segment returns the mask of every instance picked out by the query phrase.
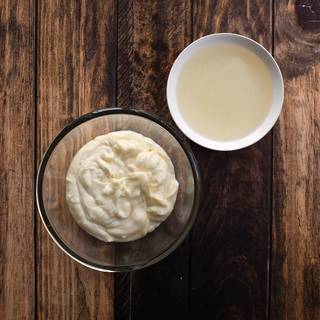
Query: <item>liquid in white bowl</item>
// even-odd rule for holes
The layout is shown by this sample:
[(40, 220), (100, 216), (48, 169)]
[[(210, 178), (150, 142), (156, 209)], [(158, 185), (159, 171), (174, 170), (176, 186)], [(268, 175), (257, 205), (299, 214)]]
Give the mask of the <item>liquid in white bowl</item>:
[(221, 141), (228, 141), (240, 139), (248, 135), (258, 128), (266, 118), (270, 110), (272, 102), (272, 77), (265, 63), (253, 52), (237, 44), (223, 43), (217, 43), (200, 49), (190, 56), (181, 69), (177, 82), (176, 92), (178, 105), (180, 112), (186, 123), (197, 132), (206, 138)]

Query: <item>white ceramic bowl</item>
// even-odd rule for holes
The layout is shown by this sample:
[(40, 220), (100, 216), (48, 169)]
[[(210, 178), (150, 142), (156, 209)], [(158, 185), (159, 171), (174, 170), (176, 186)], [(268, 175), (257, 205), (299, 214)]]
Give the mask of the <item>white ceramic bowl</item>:
[[(282, 107), (284, 95), (284, 88), (282, 75), (278, 65), (270, 53), (262, 46), (253, 40), (241, 35), (229, 33), (217, 33), (200, 38), (193, 42), (182, 51), (175, 61), (170, 72), (167, 84), (167, 99), (170, 112), (176, 124), (185, 135), (193, 141), (200, 145), (213, 150), (229, 151), (243, 148), (253, 144), (262, 138), (272, 129), (280, 114)], [(269, 113), (265, 119), (257, 129), (245, 137), (236, 140), (226, 141), (222, 141), (209, 139), (194, 130), (182, 117), (178, 103), (176, 93), (177, 84), (180, 73), (185, 63), (194, 53), (203, 48), (217, 43), (229, 43), (239, 45), (248, 49), (259, 57), (266, 65), (272, 77), (273, 95)]]

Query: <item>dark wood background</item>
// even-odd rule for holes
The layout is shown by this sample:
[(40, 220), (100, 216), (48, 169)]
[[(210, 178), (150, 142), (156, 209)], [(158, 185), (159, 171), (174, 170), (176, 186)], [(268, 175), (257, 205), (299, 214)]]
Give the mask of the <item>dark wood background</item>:
[[(320, 2), (308, 0), (102, 0), (0, 0), (0, 319), (120, 319), (298, 319), (320, 319), (320, 53)], [(171, 122), (165, 98), (166, 81), (172, 63), (182, 49), (194, 39), (214, 32), (233, 32), (252, 37), (274, 54), (282, 70), (285, 83), (285, 103), (280, 119), (272, 132), (254, 146), (235, 152), (213, 152), (192, 144), (202, 172), (204, 195), (198, 219), (188, 239), (171, 255), (163, 261), (145, 270), (127, 274), (106, 274), (93, 271), (79, 265), (63, 254), (48, 236), (37, 214), (34, 196), (34, 185), (37, 166), (49, 142), (62, 127), (81, 114), (107, 106), (144, 109), (154, 113)]]

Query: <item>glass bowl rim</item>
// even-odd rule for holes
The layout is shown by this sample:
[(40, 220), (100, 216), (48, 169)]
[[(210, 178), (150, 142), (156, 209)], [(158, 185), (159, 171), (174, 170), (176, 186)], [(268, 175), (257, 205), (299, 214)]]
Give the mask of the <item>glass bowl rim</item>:
[[(107, 272), (114, 272), (131, 271), (141, 269), (160, 261), (171, 253), (181, 244), (188, 234), (196, 219), (199, 209), (201, 193), (201, 178), (197, 162), (191, 148), (188, 143), (186, 138), (170, 125), (157, 116), (142, 110), (118, 108), (105, 108), (82, 115), (65, 126), (52, 140), (46, 150), (40, 163), (36, 180), (36, 201), (39, 214), (43, 224), (50, 236), (62, 251), (74, 260), (87, 267), (98, 271)], [(192, 170), (194, 181), (194, 199), (190, 216), (182, 232), (169, 247), (158, 254), (146, 262), (137, 264), (113, 266), (111, 265), (104, 265), (92, 262), (82, 257), (66, 245), (55, 230), (51, 224), (48, 217), (44, 206), (43, 199), (42, 189), (44, 173), (49, 159), (58, 144), (68, 133), (81, 124), (93, 119), (114, 114), (123, 114), (132, 115), (148, 119), (156, 123), (165, 129), (175, 138), (182, 148), (186, 155)]]

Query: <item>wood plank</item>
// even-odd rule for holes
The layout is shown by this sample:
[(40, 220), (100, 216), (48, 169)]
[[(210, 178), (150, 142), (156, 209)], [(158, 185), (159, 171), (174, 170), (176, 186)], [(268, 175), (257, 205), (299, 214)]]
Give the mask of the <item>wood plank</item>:
[[(191, 284), (190, 311), (191, 319), (266, 319), (268, 306), (268, 276), (269, 246), (271, 175), (271, 134), (249, 148), (233, 152), (215, 152), (194, 146), (203, 176), (203, 184), (204, 196), (198, 220), (193, 230), (191, 240)], [(194, 39), (213, 32), (232, 32), (246, 35), (256, 40), (270, 50), (272, 42), (271, 1), (229, 1), (225, 0), (213, 1), (202, 1), (194, 0), (193, 27)]]
[[(156, 1), (120, 0), (118, 6), (118, 107), (131, 107), (148, 111), (158, 115), (169, 121), (170, 117), (166, 102), (166, 82), (169, 71), (174, 60), (178, 54), (189, 42), (191, 38), (190, 29), (190, 22), (191, 14), (189, 1)], [(184, 242), (170, 257), (159, 263), (144, 270), (135, 272), (130, 276), (118, 276), (116, 283), (116, 319), (185, 319), (188, 311), (188, 271), (189, 259), (188, 242)]]
[(123, 107), (127, 106), (141, 109), (155, 113), (166, 119), (170, 119), (171, 117), (168, 110), (166, 100), (166, 81), (172, 64), (174, 60), (183, 48), (189, 43), (191, 38), (190, 19), (190, 4), (186, 1), (179, 0), (174, 2), (170, 1), (148, 1), (144, 2), (132, 0), (120, 0), (119, 4), (118, 21), (119, 19), (118, 30), (118, 106)]
[[(113, 0), (103, 1), (68, 1), (49, 0), (51, 1), (39, 1), (38, 14), (39, 51), (38, 72), (39, 85), (38, 126), (39, 160), (54, 135), (66, 124), (81, 114), (112, 104), (115, 98), (116, 34), (116, 7)], [(37, 252), (38, 268), (38, 319), (113, 319), (113, 275), (100, 273), (81, 266), (65, 255), (53, 242), (38, 219), (38, 231), (37, 236), (39, 244)]]
[[(272, 243), (273, 245), (271, 295), (271, 319), (320, 319), (320, 183), (320, 159), (319, 155), (320, 145), (320, 111), (319, 107), (320, 95), (320, 52), (319, 21), (320, 13), (318, 1), (296, 1), (300, 8), (295, 8), (295, 1), (281, 0), (276, 2), (275, 21), (275, 55), (280, 64), (283, 73), (285, 84), (285, 100), (282, 114), (275, 132), (274, 142), (273, 221)], [(301, 4), (307, 5), (301, 8)]]
[(34, 222), (33, 197), (34, 167), (33, 163), (34, 155), (34, 120), (35, 108), (34, 91), (35, 81), (34, 76), (35, 58), (34, 41), (35, 37), (34, 26), (35, 19), (34, 14), (35, 5), (34, 1), (19, 1), (7, 0), (0, 3), (0, 101), (0, 213), (1, 217), (0, 222), (0, 319), (32, 319), (34, 315), (35, 296), (34, 291), (35, 286), (34, 267)]

